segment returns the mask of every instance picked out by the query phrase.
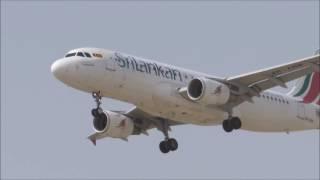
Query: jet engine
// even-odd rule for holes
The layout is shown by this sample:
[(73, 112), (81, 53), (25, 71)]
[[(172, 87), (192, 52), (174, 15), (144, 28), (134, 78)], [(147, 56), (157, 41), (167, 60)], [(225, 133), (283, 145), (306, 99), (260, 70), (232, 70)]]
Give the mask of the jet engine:
[(98, 116), (94, 118), (93, 123), (93, 127), (96, 132), (110, 137), (117, 138), (126, 138), (130, 135), (134, 133), (134, 129), (135, 129), (134, 123), (132, 119), (118, 113), (110, 111), (103, 111), (105, 112), (101, 112)]
[(211, 104), (216, 105), (222, 105), (228, 102), (228, 101), (230, 97), (230, 91), (229, 87), (224, 84), (217, 81), (212, 80), (204, 78), (195, 78), (190, 81), (187, 87), (187, 95), (190, 100), (203, 104), (207, 105)]

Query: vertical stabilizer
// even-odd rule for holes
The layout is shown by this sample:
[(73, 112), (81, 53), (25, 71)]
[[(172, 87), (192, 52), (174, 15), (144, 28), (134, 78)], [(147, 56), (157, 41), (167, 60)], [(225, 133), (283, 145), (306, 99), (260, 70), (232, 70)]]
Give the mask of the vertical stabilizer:
[[(299, 98), (305, 103), (314, 103), (320, 105), (320, 72), (314, 72), (311, 74), (309, 74), (297, 80), (296, 84), (295, 85), (292, 90), (287, 94), (289, 95), (298, 98)], [(319, 49), (318, 51), (315, 53), (319, 53)]]

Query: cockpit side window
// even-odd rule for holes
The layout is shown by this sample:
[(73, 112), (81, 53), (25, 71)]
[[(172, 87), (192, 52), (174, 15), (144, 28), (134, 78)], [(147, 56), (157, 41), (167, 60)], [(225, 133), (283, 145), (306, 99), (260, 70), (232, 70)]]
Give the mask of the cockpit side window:
[(85, 52), (83, 53), (87, 56), (85, 57), (89, 57), (90, 59), (91, 55), (87, 52)]
[(74, 56), (77, 54), (75, 53), (68, 53), (70, 54), (66, 54), (65, 57), (69, 57)]
[(77, 55), (78, 56), (84, 57), (83, 53), (82, 52), (78, 52)]

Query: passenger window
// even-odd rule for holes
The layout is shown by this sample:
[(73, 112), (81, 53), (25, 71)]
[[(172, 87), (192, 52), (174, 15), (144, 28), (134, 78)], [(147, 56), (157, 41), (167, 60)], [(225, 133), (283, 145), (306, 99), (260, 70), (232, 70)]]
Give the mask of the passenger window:
[(82, 52), (78, 52), (77, 55), (78, 56), (84, 57), (83, 53)]
[(88, 52), (84, 52), (84, 53), (87, 57), (91, 57), (91, 56)]
[(77, 54), (75, 53), (70, 53), (66, 55), (65, 56), (65, 57), (69, 57), (74, 56)]

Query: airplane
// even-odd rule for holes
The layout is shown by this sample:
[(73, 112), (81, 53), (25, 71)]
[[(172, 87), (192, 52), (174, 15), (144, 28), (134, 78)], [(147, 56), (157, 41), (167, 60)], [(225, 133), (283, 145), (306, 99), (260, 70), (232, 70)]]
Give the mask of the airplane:
[[(171, 131), (171, 127), (186, 124), (192, 124), (202, 126), (213, 126), (222, 125), (224, 131), (229, 133), (240, 129), (257, 132), (286, 132), (319, 129), (320, 109), (320, 70), (319, 52), (312, 56), (276, 66), (232, 77), (218, 77), (177, 67), (151, 60), (115, 51), (99, 48), (77, 48), (66, 53), (64, 57), (55, 61), (51, 66), (51, 71), (56, 78), (68, 86), (86, 92), (91, 93), (96, 103), (96, 107), (91, 110), (94, 133), (88, 137), (95, 146), (97, 140), (108, 137), (121, 139), (127, 141), (130, 135), (148, 135), (148, 130), (155, 128), (163, 133), (164, 139), (159, 143), (159, 148), (162, 153), (178, 150), (178, 143), (176, 139), (170, 137), (168, 132)], [(104, 110), (100, 107), (103, 96), (132, 104), (133, 108), (127, 111), (118, 111)], [(286, 94), (268, 90), (277, 86), (287, 88), (287, 82), (298, 79), (291, 91)]]

